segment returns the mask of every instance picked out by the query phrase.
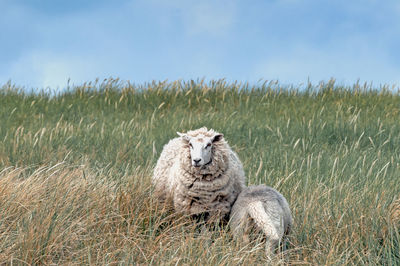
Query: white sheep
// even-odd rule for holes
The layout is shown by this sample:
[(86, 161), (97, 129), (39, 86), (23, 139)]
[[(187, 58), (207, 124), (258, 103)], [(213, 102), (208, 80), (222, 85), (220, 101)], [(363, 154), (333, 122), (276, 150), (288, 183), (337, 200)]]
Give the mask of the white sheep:
[(152, 179), (155, 189), (155, 195), (161, 201), (172, 203), (175, 210), (182, 213), (192, 215), (206, 215), (208, 221), (223, 221), (228, 219), (231, 207), (239, 194), (245, 186), (245, 176), (242, 164), (237, 155), (223, 138), (223, 134), (214, 131), (204, 127), (196, 130), (189, 131), (185, 134), (177, 132), (180, 137), (172, 139), (165, 145), (154, 170), (154, 174)]
[(233, 206), (230, 217), (230, 225), (234, 235), (238, 239), (242, 239), (248, 242), (252, 236), (258, 236), (262, 234), (266, 241), (266, 254), (268, 257), (273, 253), (280, 243), (284, 246), (285, 237), (289, 234), (292, 223), (292, 216), (287, 201), (279, 192), (272, 188), (264, 185), (260, 185), (256, 186), (251, 186), (246, 188), (241, 192)]

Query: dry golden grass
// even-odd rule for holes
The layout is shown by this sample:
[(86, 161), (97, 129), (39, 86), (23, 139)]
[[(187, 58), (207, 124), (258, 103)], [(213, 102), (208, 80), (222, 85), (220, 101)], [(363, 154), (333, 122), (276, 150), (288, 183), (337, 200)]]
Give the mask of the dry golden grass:
[[(117, 263), (207, 265), (244, 264), (261, 264), (266, 263), (263, 243), (257, 241), (249, 244), (235, 242), (228, 228), (209, 230), (187, 217), (178, 216), (169, 210), (157, 204), (151, 194), (150, 176), (144, 173), (134, 176), (126, 176), (118, 182), (111, 182), (109, 177), (100, 175), (83, 166), (69, 166), (61, 163), (52, 167), (40, 167), (30, 174), (29, 169), (7, 168), (0, 173), (0, 218), (0, 263), (35, 264), (112, 264)], [(294, 187), (291, 205), (295, 219), (293, 231), (289, 239), (288, 249), (274, 258), (272, 264), (340, 264), (379, 263), (379, 260), (365, 260), (364, 256), (373, 256), (377, 244), (370, 240), (377, 239), (376, 222), (384, 219), (376, 219), (384, 210), (380, 208), (356, 209), (354, 202), (365, 200), (365, 195), (356, 195), (348, 194), (341, 203), (333, 207), (327, 202), (323, 204), (315, 204), (335, 197), (335, 191), (319, 184), (313, 187), (313, 195), (301, 194), (300, 187)], [(344, 183), (340, 185), (343, 191), (351, 190), (349, 183)]]
[(140, 87), (124, 87), (109, 81), (94, 87), (89, 84), (53, 97), (45, 94), (29, 95), (8, 86), (0, 90), (0, 264), (40, 264), (77, 265), (96, 264), (205, 265), (266, 264), (264, 245), (258, 241), (248, 244), (234, 241), (228, 228), (206, 230), (187, 217), (181, 217), (157, 203), (153, 196), (150, 182), (153, 168), (163, 145), (178, 132), (205, 126), (221, 131), (242, 160), (249, 184), (266, 184), (277, 189), (287, 198), (294, 217), (294, 224), (287, 251), (274, 257), (273, 264), (348, 265), (397, 265), (400, 260), (398, 220), (399, 216), (399, 196), (400, 154), (399, 94), (363, 89), (357, 83), (351, 88), (335, 88), (331, 83), (319, 86), (318, 91), (283, 90), (274, 83), (251, 88), (247, 85), (231, 84), (224, 81), (155, 83)]
[(400, 227), (400, 198), (398, 198), (391, 204), (390, 209), (390, 222), (394, 225), (398, 227)]
[(95, 175), (83, 167), (68, 167), (63, 164), (51, 167), (41, 167), (27, 176), (27, 169), (9, 168), (2, 171), (0, 175), (0, 204), (2, 208), (0, 212), (0, 263), (33, 264), (103, 264), (126, 263), (153, 264), (190, 264), (194, 263), (211, 264), (247, 263), (262, 262), (263, 245), (249, 246), (242, 246), (238, 243), (233, 243), (228, 230), (222, 229), (211, 231), (200, 227), (188, 217), (180, 217), (158, 205), (152, 197), (148, 176), (127, 176), (123, 184), (115, 184)]

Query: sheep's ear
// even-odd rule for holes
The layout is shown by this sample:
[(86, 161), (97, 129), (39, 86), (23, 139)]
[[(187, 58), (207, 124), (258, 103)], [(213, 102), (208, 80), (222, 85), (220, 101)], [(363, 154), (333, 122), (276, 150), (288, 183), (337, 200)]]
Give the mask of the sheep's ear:
[(221, 140), (222, 139), (224, 135), (222, 134), (217, 134), (213, 136), (212, 141), (212, 142), (216, 142)]
[(190, 137), (186, 134), (178, 132), (176, 133), (185, 141), (189, 142), (190, 141)]

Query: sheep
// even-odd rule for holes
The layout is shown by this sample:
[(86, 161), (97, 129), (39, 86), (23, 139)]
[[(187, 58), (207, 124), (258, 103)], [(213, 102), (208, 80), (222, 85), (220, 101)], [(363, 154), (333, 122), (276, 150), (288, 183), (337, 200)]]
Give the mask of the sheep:
[(259, 236), (261, 232), (266, 241), (265, 251), (268, 258), (273, 253), (280, 243), (284, 246), (284, 240), (289, 233), (292, 225), (292, 216), (286, 199), (276, 190), (265, 185), (264, 185), (246, 187), (239, 195), (231, 210), (230, 219), (230, 226), (235, 238), (238, 239), (243, 239), (248, 243), (250, 241), (249, 237)]
[(181, 213), (197, 217), (204, 217), (206, 222), (227, 222), (232, 205), (239, 194), (245, 186), (245, 176), (242, 164), (237, 154), (233, 151), (225, 140), (223, 134), (217, 132), (212, 129), (208, 130), (205, 126), (196, 130), (189, 131), (186, 133), (177, 133), (179, 137), (172, 139), (164, 146), (160, 156), (155, 167), (152, 181), (155, 188), (154, 193), (156, 197), (160, 202), (171, 203), (175, 211)]

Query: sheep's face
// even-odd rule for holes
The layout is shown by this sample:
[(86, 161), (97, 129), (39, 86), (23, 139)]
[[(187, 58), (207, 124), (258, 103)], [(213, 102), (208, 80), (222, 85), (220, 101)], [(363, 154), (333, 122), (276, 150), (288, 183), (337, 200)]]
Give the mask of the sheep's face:
[(203, 135), (201, 135), (194, 137), (184, 134), (178, 133), (184, 141), (188, 143), (190, 150), (190, 154), (191, 162), (192, 166), (197, 167), (202, 167), (212, 162), (212, 154), (213, 144), (217, 141), (221, 140), (223, 136), (222, 134), (216, 134), (212, 137), (208, 137)]

